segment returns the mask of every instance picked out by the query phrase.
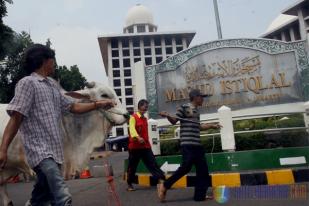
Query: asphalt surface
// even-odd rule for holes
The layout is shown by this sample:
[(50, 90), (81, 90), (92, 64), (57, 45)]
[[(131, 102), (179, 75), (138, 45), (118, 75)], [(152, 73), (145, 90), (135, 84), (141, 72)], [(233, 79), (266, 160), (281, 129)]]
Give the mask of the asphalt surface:
[[(158, 200), (155, 187), (144, 187), (136, 186), (137, 190), (133, 192), (126, 192), (126, 184), (123, 178), (123, 161), (127, 156), (127, 152), (121, 153), (114, 153), (109, 157), (109, 161), (113, 167), (114, 173), (114, 183), (121, 205), (126, 206), (150, 206), (155, 205), (172, 206), (207, 205), (211, 206), (220, 205), (233, 205), (246, 206), (250, 205), (259, 206), (287, 206), (291, 205), (296, 206), (305, 206), (309, 205), (309, 183), (289, 186), (282, 186), (286, 188), (301, 188), (294, 194), (292, 189), (284, 195), (279, 196), (275, 193), (272, 195), (269, 193), (274, 192), (274, 188), (267, 189), (266, 185), (262, 191), (259, 186), (254, 186), (242, 188), (241, 194), (236, 194), (234, 190), (231, 190), (229, 199), (224, 204), (220, 203), (215, 200), (211, 200), (203, 202), (194, 202), (192, 199), (194, 188), (176, 189), (169, 190), (167, 194), (167, 201), (161, 204)], [(117, 205), (113, 199), (105, 177), (101, 177), (99, 178), (80, 179), (67, 181), (71, 193), (73, 197), (73, 206), (110, 206)], [(14, 206), (22, 206), (29, 199), (33, 184), (32, 182), (28, 183), (22, 183), (9, 184), (7, 188), (10, 196), (13, 200)], [(89, 166), (98, 165), (103, 165), (103, 159), (99, 159), (97, 160), (92, 160)]]

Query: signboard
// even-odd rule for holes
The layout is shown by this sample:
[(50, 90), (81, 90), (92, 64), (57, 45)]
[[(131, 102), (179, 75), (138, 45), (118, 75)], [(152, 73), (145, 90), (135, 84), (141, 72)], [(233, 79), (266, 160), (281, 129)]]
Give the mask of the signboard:
[(188, 102), (188, 93), (192, 88), (196, 88), (200, 89), (202, 93), (210, 95), (205, 100), (201, 112), (216, 112), (218, 108), (224, 105), (229, 107), (233, 110), (255, 106), (302, 101), (302, 95), (300, 85), (300, 81), (295, 54), (292, 52), (271, 55), (263, 52), (244, 48), (222, 48), (213, 50), (197, 55), (175, 69), (176, 70), (158, 72), (156, 78), (156, 83), (158, 98), (158, 110), (164, 111), (175, 112), (175, 105)]
[(308, 81), (309, 67), (305, 41), (289, 43), (274, 40), (254, 39), (231, 39), (211, 42), (197, 46), (179, 53), (163, 62), (158, 65), (147, 67), (145, 71), (147, 95), (147, 97), (150, 102), (150, 116), (157, 117), (152, 115), (159, 111), (166, 111), (174, 113), (177, 106), (189, 101), (188, 94), (192, 88), (198, 88), (205, 94), (210, 95), (205, 100), (200, 113), (210, 113), (217, 112), (217, 109), (223, 105), (230, 107), (232, 110), (236, 110), (251, 107), (297, 102), (301, 102), (308, 99)]

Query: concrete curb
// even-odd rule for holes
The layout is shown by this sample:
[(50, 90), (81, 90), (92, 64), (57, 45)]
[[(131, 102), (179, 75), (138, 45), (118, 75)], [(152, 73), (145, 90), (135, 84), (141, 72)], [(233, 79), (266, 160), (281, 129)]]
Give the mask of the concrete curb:
[[(302, 169), (298, 168), (290, 169), (271, 170), (255, 172), (229, 173), (215, 173), (211, 174), (212, 184), (213, 187), (222, 186), (234, 187), (256, 185), (276, 185), (291, 184), (303, 182), (309, 182), (309, 168)], [(135, 183), (144, 186), (155, 186), (159, 182), (149, 174), (143, 174), (139, 173), (136, 177)], [(174, 184), (172, 188), (179, 188), (192, 187), (195, 185), (196, 177), (190, 174), (183, 177)], [(126, 173), (123, 178), (126, 179)], [(170, 175), (165, 176), (169, 177)]]

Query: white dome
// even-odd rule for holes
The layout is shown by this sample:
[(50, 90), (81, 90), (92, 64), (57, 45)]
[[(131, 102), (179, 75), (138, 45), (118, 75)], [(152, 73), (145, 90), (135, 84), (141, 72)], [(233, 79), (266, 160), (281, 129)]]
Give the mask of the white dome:
[(297, 17), (296, 16), (281, 14), (280, 15), (276, 17), (268, 27), (266, 31), (266, 33), (273, 31), (277, 29), (291, 21), (297, 19)]
[(136, 24), (154, 24), (153, 20), (153, 16), (150, 10), (146, 7), (142, 5), (138, 4), (131, 8), (130, 8), (127, 14), (125, 22), (125, 27), (127, 27)]

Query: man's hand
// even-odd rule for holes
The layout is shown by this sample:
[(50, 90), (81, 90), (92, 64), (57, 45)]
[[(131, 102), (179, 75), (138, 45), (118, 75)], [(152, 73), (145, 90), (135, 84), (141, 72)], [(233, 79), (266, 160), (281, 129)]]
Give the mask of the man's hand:
[(0, 171), (2, 168), (3, 170), (7, 162), (7, 152), (2, 150), (1, 148), (0, 153)]
[(96, 108), (110, 109), (111, 108), (117, 105), (117, 103), (113, 100), (100, 100), (95, 102), (96, 106)]
[(175, 124), (177, 123), (178, 119), (174, 117), (171, 116), (168, 112), (164, 111), (157, 113), (162, 117), (166, 117), (170, 123)]
[(212, 124), (212, 128), (214, 129), (218, 129), (222, 128), (222, 125), (218, 124)]
[(137, 141), (141, 144), (145, 144), (145, 142), (143, 138), (141, 137), (137, 137)]
[(168, 112), (164, 111), (160, 112), (159, 111), (159, 115), (162, 117), (170, 117), (170, 114)]

